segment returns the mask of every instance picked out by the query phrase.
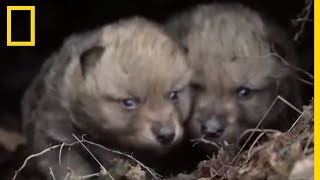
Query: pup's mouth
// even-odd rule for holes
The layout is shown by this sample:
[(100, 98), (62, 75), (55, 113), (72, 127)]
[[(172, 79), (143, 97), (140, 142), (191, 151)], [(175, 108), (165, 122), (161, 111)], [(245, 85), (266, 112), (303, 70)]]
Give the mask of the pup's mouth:
[(195, 142), (213, 145), (214, 146), (218, 148), (232, 144), (236, 144), (235, 140), (232, 138), (227, 138), (230, 136), (227, 134), (225, 134), (218, 136), (214, 134), (205, 134), (207, 135), (202, 135), (202, 137), (195, 139), (192, 140), (192, 142)]
[(205, 136), (202, 138), (213, 143), (215, 143), (219, 146), (225, 146), (231, 144), (229, 141), (224, 138), (220, 136), (219, 137), (209, 136)]

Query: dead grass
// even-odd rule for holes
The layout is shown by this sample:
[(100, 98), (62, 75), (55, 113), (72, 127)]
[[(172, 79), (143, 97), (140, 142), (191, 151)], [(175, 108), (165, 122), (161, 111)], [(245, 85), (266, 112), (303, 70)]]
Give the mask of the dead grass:
[[(258, 129), (254, 132), (260, 132), (260, 134), (255, 140), (248, 150), (242, 152), (234, 145), (228, 145), (221, 147), (216, 157), (199, 163), (197, 170), (192, 175), (192, 179), (199, 179), (203, 180), (210, 179), (223, 179), (238, 180), (242, 179), (251, 180), (267, 179), (280, 180), (285, 179), (296, 180), (300, 179), (306, 180), (313, 179), (313, 158), (314, 154), (313, 147), (313, 102), (311, 102), (309, 106), (304, 106), (303, 111), (291, 128), (290, 131), (284, 132), (273, 131)], [(266, 140), (263, 141), (259, 140), (261, 136), (265, 136)]]
[[(96, 173), (83, 176), (77, 176), (70, 167), (64, 180), (81, 180), (88, 179), (109, 180), (119, 179), (128, 180), (163, 179), (180, 180), (184, 179), (213, 180), (225, 179), (236, 180), (244, 179), (249, 180), (280, 179), (298, 180), (302, 179), (304, 180), (313, 179), (313, 158), (314, 154), (313, 147), (313, 100), (308, 106), (304, 106), (303, 110), (287, 132), (282, 132), (274, 130), (257, 128), (246, 131), (244, 134), (252, 133), (261, 133), (254, 140), (252, 144), (245, 150), (243, 145), (240, 149), (237, 145), (231, 144), (225, 144), (221, 145), (217, 155), (207, 160), (200, 162), (196, 170), (190, 174), (180, 174), (175, 177), (167, 178), (162, 178), (151, 169), (146, 166), (130, 155), (109, 149), (99, 144), (84, 139), (83, 136), (80, 140), (75, 136), (76, 142), (69, 144), (65, 143), (53, 146), (36, 154), (30, 155), (16, 172), (12, 180), (16, 179), (20, 172), (24, 170), (30, 160), (38, 157), (54, 149), (60, 149), (58, 156), (61, 156), (61, 149), (66, 147), (70, 148), (77, 144), (81, 144), (86, 149), (86, 143), (103, 149), (107, 152), (115, 153), (131, 160), (130, 164), (126, 159), (114, 159), (112, 162), (113, 166), (107, 169), (99, 162), (89, 150), (87, 150), (100, 166), (102, 171)], [(215, 146), (217, 145), (209, 142), (202, 142), (202, 139), (198, 139), (197, 143), (204, 143)], [(48, 166), (49, 172), (54, 180), (55, 178), (54, 174)], [(294, 107), (290, 104), (287, 105), (294, 109), (299, 109)], [(277, 97), (274, 102), (282, 98)], [(286, 101), (281, 101), (287, 103)]]

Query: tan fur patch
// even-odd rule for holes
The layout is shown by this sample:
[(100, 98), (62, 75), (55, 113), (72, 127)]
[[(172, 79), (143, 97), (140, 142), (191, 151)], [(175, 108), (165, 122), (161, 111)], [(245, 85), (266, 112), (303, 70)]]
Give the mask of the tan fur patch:
[[(139, 153), (148, 152), (157, 155), (167, 152), (174, 146), (180, 142), (184, 133), (183, 126), (189, 114), (191, 101), (189, 85), (191, 78), (191, 71), (186, 62), (186, 56), (182, 48), (165, 34), (158, 25), (139, 17), (135, 17), (105, 26), (86, 33), (74, 35), (67, 39), (62, 47), (45, 62), (39, 74), (27, 91), (23, 100), (23, 112), (24, 130), (28, 135), (34, 151), (39, 151), (48, 147), (51, 143), (74, 142), (73, 133), (79, 136), (85, 134), (96, 142), (100, 142), (105, 146), (123, 151)], [(48, 167), (40, 164), (57, 163), (57, 158), (52, 159), (45, 159), (38, 165), (46, 172)], [(102, 157), (110, 157), (103, 154), (97, 154)], [(82, 168), (80, 163), (74, 163), (80, 166), (74, 169)]]
[[(295, 63), (295, 57), (290, 42), (286, 39), (286, 35), (282, 30), (272, 23), (265, 20), (254, 11), (239, 4), (217, 4), (201, 5), (182, 14), (172, 18), (167, 25), (167, 31), (173, 36), (177, 38), (179, 42), (185, 45), (189, 48), (188, 59), (194, 70), (193, 82), (199, 86), (201, 90), (197, 91), (193, 116), (191, 117), (189, 130), (194, 138), (202, 136), (201, 127), (202, 123), (214, 117), (224, 126), (224, 132), (222, 136), (212, 139), (215, 141), (221, 142), (225, 140), (235, 142), (242, 132), (246, 129), (255, 127), (277, 95), (292, 99), (297, 98), (292, 102), (299, 101), (299, 97), (295, 97), (298, 93), (292, 71), (274, 55), (273, 44), (274, 42), (284, 49), (286, 55), (285, 60), (291, 63)], [(275, 107), (268, 117), (265, 121), (266, 125), (278, 120), (282, 113), (283, 106), (280, 105)], [(237, 95), (237, 90), (241, 87), (249, 88), (251, 91), (250, 96), (242, 98)]]

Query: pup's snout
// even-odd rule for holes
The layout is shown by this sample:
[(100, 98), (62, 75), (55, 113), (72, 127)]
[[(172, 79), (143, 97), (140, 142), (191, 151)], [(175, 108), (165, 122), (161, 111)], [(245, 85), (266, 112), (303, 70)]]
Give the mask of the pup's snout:
[(224, 129), (224, 127), (222, 123), (214, 116), (211, 117), (211, 118), (206, 121), (202, 122), (201, 125), (201, 130), (202, 134), (206, 137), (213, 138), (218, 138), (223, 135)]
[(175, 135), (175, 130), (174, 126), (164, 125), (160, 125), (162, 126), (156, 126), (152, 128), (152, 131), (159, 142), (164, 145), (167, 145), (173, 142)]

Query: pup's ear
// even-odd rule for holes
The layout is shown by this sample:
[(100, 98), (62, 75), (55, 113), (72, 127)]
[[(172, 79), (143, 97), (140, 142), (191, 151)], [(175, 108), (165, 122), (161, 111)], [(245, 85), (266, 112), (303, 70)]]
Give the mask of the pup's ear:
[(85, 76), (90, 69), (91, 68), (93, 68), (100, 59), (105, 49), (104, 47), (100, 46), (95, 46), (83, 52), (80, 56), (80, 63), (82, 74)]
[[(277, 54), (277, 56), (275, 56), (275, 59), (278, 60), (279, 65), (276, 67), (274, 72), (273, 75), (276, 78), (282, 78), (286, 76), (291, 75), (293, 72), (293, 70), (291, 66), (294, 66), (295, 60), (292, 58), (295, 58), (292, 50), (290, 53), (290, 47), (286, 47), (281, 44), (278, 42), (273, 41), (271, 45), (271, 52), (275, 54)], [(289, 46), (290, 46), (290, 44), (286, 45)]]

